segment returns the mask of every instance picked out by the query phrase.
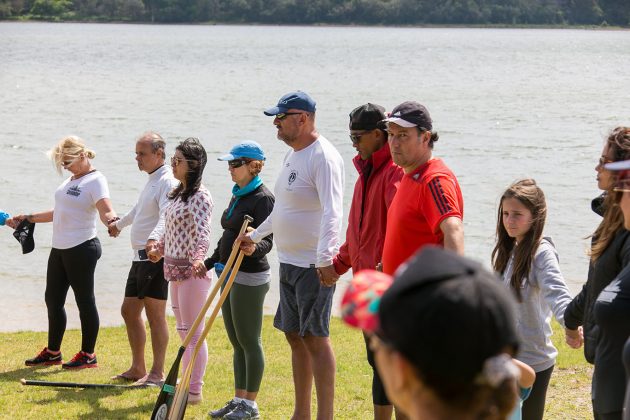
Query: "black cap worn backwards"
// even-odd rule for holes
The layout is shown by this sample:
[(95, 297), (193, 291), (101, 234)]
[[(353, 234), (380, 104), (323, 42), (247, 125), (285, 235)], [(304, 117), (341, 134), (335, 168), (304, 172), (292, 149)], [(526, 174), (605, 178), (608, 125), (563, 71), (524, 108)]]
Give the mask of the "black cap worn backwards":
[(355, 108), (349, 115), (350, 119), (349, 126), (349, 130), (369, 130), (380, 129), (384, 130), (386, 127), (384, 121), (386, 117), (385, 108), (376, 104), (368, 103)]

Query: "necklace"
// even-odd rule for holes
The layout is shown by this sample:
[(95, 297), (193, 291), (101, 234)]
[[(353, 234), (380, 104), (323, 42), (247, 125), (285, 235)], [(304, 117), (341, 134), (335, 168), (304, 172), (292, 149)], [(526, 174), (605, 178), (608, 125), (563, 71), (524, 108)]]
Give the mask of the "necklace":
[(82, 174), (74, 175), (71, 178), (73, 181), (78, 179), (86, 175), (96, 171), (96, 169), (92, 169)]

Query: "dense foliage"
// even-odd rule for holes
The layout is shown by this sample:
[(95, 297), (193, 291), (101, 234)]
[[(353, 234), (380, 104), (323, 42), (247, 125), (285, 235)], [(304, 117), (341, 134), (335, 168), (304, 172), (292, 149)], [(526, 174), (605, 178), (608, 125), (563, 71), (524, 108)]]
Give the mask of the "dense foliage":
[(389, 24), (411, 25), (422, 24), (523, 24), (580, 24), (630, 26), (630, 1), (625, 0), (389, 0), (0, 0), (0, 20), (21, 17), (33, 19), (58, 20), (181, 22), (216, 22), (290, 24), (366, 24), (370, 25)]

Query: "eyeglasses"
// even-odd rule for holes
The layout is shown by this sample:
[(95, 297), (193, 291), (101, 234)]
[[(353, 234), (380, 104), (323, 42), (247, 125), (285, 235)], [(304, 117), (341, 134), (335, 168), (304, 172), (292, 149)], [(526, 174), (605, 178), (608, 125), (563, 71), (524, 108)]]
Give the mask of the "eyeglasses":
[(63, 160), (61, 163), (64, 168), (66, 168), (70, 166), (76, 162), (79, 157), (80, 156), (76, 156), (71, 159), (67, 160)]
[(190, 162), (191, 160), (181, 158), (173, 156), (171, 159), (171, 166), (174, 167), (178, 166), (181, 162)]
[(275, 118), (281, 121), (284, 120), (287, 116), (294, 115), (300, 115), (305, 113), (299, 112), (285, 112), (287, 113), (282, 113), (276, 114)]
[(243, 159), (236, 159), (228, 161), (228, 164), (230, 167), (235, 169), (240, 167), (244, 165), (249, 163), (247, 160)]
[(361, 132), (363, 133), (354, 134), (350, 134), (349, 136), (353, 144), (358, 144), (360, 141), (362, 136), (366, 135), (368, 133), (373, 130), (368, 130), (366, 131)]
[(615, 161), (607, 158), (608, 157), (602, 156), (599, 158), (598, 165), (601, 166), (602, 166), (608, 163), (611, 163)]

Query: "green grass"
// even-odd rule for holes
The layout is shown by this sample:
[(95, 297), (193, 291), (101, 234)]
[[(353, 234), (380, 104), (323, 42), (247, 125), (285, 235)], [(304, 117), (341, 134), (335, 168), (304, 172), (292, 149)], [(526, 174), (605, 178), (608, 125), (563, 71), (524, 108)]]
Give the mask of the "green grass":
[[(102, 328), (96, 348), (100, 368), (71, 372), (64, 371), (58, 366), (43, 368), (25, 368), (23, 360), (32, 356), (46, 344), (46, 333), (0, 333), (0, 419), (147, 419), (151, 413), (158, 391), (154, 389), (122, 390), (86, 390), (29, 386), (23, 386), (18, 382), (22, 378), (55, 381), (109, 383), (110, 377), (127, 369), (130, 355), (124, 327)], [(346, 327), (335, 317), (331, 323), (331, 336), (337, 360), (337, 371), (335, 403), (336, 419), (371, 419), (371, 371), (365, 359), (363, 338), (360, 332)], [(590, 387), (591, 367), (584, 361), (581, 350), (573, 350), (560, 343), (561, 335), (556, 327), (555, 342), (561, 351), (548, 394), (548, 410), (546, 418), (590, 419)], [(266, 356), (266, 369), (258, 399), (262, 418), (269, 419), (290, 418), (293, 406), (293, 388), (290, 363), (290, 352), (282, 334), (272, 327), (272, 317), (264, 317), (263, 340)], [(203, 391), (204, 404), (187, 407), (186, 418), (205, 418), (209, 409), (217, 408), (233, 396), (231, 361), (231, 348), (221, 321), (217, 320), (208, 337), (209, 359)], [(62, 349), (67, 359), (80, 348), (80, 331), (70, 329), (66, 334)], [(171, 340), (167, 357), (167, 371), (180, 344), (171, 318), (170, 322)]]

